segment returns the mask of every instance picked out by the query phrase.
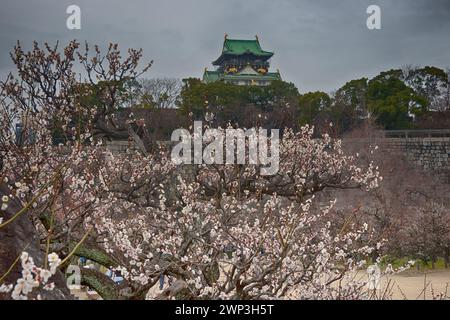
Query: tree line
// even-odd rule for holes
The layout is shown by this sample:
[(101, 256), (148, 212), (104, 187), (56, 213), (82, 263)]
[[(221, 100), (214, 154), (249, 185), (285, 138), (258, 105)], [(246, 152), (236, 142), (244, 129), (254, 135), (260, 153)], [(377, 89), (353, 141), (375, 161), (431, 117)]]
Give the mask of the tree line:
[(222, 82), (217, 82), (206, 84), (196, 78), (178, 79), (144, 79), (133, 83), (134, 93), (131, 105), (140, 108), (156, 110), (170, 108), (178, 108), (180, 117), (189, 115), (195, 118), (201, 118), (207, 113), (214, 113), (216, 124), (221, 125), (228, 123), (246, 126), (262, 125), (268, 127), (288, 127), (296, 129), (306, 124), (314, 125), (318, 133), (329, 132), (331, 123), (335, 134), (340, 135), (356, 128), (368, 120), (376, 124), (382, 129), (392, 130), (413, 129), (432, 129), (447, 128), (450, 124), (450, 90), (449, 71), (430, 66), (422, 67), (406, 66), (400, 69), (385, 71), (370, 79), (366, 77), (349, 81), (338, 89), (330, 93), (319, 91), (301, 93), (293, 83), (274, 81), (268, 86), (239, 86)]

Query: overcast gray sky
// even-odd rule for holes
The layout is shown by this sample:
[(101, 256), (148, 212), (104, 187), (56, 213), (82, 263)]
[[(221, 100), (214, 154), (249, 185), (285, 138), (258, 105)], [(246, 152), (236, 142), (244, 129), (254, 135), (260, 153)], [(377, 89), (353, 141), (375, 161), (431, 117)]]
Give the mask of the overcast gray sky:
[[(232, 38), (253, 38), (257, 33), (264, 50), (275, 52), (272, 62), (272, 69), (279, 69), (284, 80), (294, 82), (301, 92), (316, 90), (330, 91), (336, 89), (349, 80), (365, 76), (371, 77), (386, 69), (395, 68), (408, 64), (417, 65), (432, 65), (444, 68), (450, 65), (450, 0), (444, 0), (230, 0), (226, 1), (206, 0), (38, 0), (1, 0), (0, 5), (0, 76), (4, 77), (13, 67), (9, 57), (9, 52), (17, 40), (22, 41), (24, 47), (29, 48), (33, 40), (53, 42), (59, 40), (64, 44), (73, 39), (104, 45), (111, 41), (119, 43), (122, 48), (143, 48), (146, 60), (156, 61), (146, 77), (201, 77), (204, 67), (212, 68), (211, 62), (219, 56), (225, 32)], [(382, 30), (368, 30), (366, 26), (366, 9), (371, 3), (381, 6)], [(66, 25), (66, 7), (72, 4), (80, 5), (81, 11), (81, 30), (67, 30)]]

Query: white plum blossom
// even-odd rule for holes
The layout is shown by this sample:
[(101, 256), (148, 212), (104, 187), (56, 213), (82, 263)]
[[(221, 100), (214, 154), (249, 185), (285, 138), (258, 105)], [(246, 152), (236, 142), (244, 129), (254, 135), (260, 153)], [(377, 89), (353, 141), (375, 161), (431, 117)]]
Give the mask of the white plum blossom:
[(54, 286), (53, 284), (47, 284), (50, 277), (55, 274), (58, 266), (61, 261), (55, 253), (49, 254), (49, 259), (50, 271), (36, 266), (32, 257), (31, 258), (27, 252), (22, 252), (20, 259), (22, 268), (22, 277), (18, 279), (13, 288), (11, 286), (13, 285), (4, 286), (4, 292), (10, 292), (5, 290), (12, 288), (11, 297), (15, 300), (27, 300), (29, 295), (33, 289), (43, 285), (46, 290), (53, 290)]
[[(61, 253), (66, 254), (85, 234), (89, 239), (83, 245), (91, 245), (108, 257), (105, 267), (120, 274), (135, 298), (157, 298), (147, 293), (163, 277), (185, 289), (182, 298), (239, 299), (364, 299), (364, 284), (354, 279), (353, 274), (366, 263), (368, 256), (376, 249), (370, 245), (371, 231), (368, 225), (351, 224), (341, 229), (330, 220), (336, 201), (322, 203), (322, 208), (316, 208), (316, 194), (327, 188), (358, 188), (368, 191), (378, 187), (381, 177), (375, 164), (360, 165), (357, 158), (344, 152), (341, 141), (326, 135), (316, 139), (311, 126), (304, 126), (296, 132), (286, 128), (280, 141), (280, 160), (278, 173), (271, 176), (260, 176), (261, 164), (175, 166), (166, 147), (157, 145), (148, 153), (128, 147), (125, 153), (112, 153), (95, 135), (93, 127), (97, 108), (75, 108), (79, 103), (73, 96), (77, 82), (70, 68), (56, 77), (58, 91), (52, 99), (40, 99), (38, 112), (20, 104), (22, 97), (13, 78), (9, 80), (7, 89), (17, 99), (8, 108), (0, 109), (0, 121), (27, 119), (26, 126), (34, 133), (23, 145), (19, 145), (11, 127), (1, 126), (2, 165), (0, 175), (9, 178), (9, 201), (17, 202), (36, 225), (42, 240), (62, 247)], [(58, 269), (62, 259), (55, 253), (48, 254), (48, 268), (37, 267), (27, 252), (21, 255), (22, 275), (11, 290), (13, 299), (27, 299), (35, 288), (53, 289), (55, 284), (48, 282)], [(46, 59), (46, 51), (36, 49), (27, 56), (22, 56), (18, 47), (18, 67), (33, 73), (33, 64)], [(139, 60), (140, 52), (136, 52), (134, 57), (120, 68), (109, 68), (106, 75), (95, 74), (107, 85), (115, 80), (114, 70), (126, 73), (133, 60)], [(53, 123), (56, 118), (61, 122), (60, 128), (68, 139), (54, 144)], [(80, 54), (79, 58), (84, 66), (95, 66), (90, 71), (103, 70), (97, 64), (99, 60)], [(70, 67), (78, 44), (72, 43), (64, 52), (65, 60)], [(137, 124), (131, 111), (127, 121), (127, 125)], [(110, 54), (104, 62), (119, 59), (119, 54)], [(111, 114), (105, 114), (102, 120), (115, 123)], [(72, 125), (81, 115), (83, 126)], [(133, 69), (129, 73), (132, 79), (137, 72)], [(52, 219), (45, 219), (49, 211)]]

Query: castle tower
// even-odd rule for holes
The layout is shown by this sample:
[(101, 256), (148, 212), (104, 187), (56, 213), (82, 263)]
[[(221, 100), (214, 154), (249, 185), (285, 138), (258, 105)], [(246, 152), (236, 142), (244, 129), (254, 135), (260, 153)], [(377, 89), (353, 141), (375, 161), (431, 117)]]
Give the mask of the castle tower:
[(281, 80), (280, 72), (269, 72), (269, 60), (275, 53), (262, 50), (257, 36), (252, 40), (230, 39), (225, 35), (222, 51), (221, 55), (212, 64), (217, 67), (215, 71), (209, 71), (205, 69), (203, 76), (203, 82), (208, 83), (216, 81), (221, 81), (238, 85), (254, 85), (263, 86), (268, 85), (275, 80)]

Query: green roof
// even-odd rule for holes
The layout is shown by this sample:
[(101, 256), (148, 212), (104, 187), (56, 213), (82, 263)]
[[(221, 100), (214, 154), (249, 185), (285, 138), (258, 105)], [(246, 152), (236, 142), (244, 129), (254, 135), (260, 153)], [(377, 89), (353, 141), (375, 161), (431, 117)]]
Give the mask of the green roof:
[(222, 54), (217, 60), (212, 63), (218, 65), (222, 61), (224, 56), (237, 56), (245, 54), (250, 54), (267, 59), (273, 56), (273, 52), (266, 51), (262, 50), (258, 39), (252, 40), (231, 39), (225, 38), (223, 45)]
[(281, 76), (279, 72), (270, 72), (266, 74), (251, 75), (249, 74), (222, 74), (218, 71), (205, 71), (203, 77), (203, 83), (209, 83), (222, 80), (226, 80), (230, 81), (235, 80), (271, 80), (269, 81), (277, 80), (281, 80)]
[(213, 82), (219, 80), (220, 76), (220, 73), (217, 71), (205, 71), (203, 76), (203, 80), (206, 84), (207, 83)]
[(272, 56), (274, 53), (262, 50), (258, 40), (257, 39), (253, 40), (247, 40), (229, 39), (225, 39), (223, 46), (223, 49), (222, 53), (230, 54), (235, 55), (239, 55), (249, 53), (259, 56)]
[(272, 80), (270, 81), (277, 80), (281, 80), (281, 77), (279, 73), (269, 73), (262, 75), (263, 74), (253, 75), (249, 75), (235, 74), (231, 75), (229, 74), (221, 76), (220, 79), (229, 80)]

